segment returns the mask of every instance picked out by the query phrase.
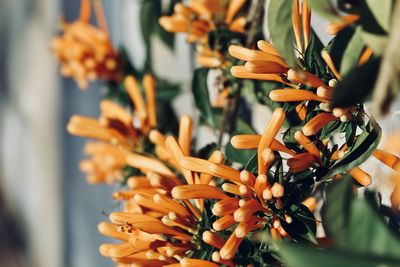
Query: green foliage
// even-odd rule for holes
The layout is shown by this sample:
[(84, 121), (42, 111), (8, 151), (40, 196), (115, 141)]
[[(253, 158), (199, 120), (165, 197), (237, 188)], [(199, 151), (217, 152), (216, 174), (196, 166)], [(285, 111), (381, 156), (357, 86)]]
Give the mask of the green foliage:
[(216, 113), (215, 109), (211, 106), (207, 83), (208, 68), (200, 68), (195, 70), (192, 82), (192, 91), (196, 106), (199, 110), (201, 114), (202, 120), (212, 127), (217, 129), (217, 122)]
[(350, 177), (346, 177), (328, 186), (326, 193), (326, 201), (322, 213), (322, 220), (329, 237), (333, 239), (334, 248), (324, 249), (320, 249), (285, 243), (278, 243), (279, 252), (289, 266), (297, 267), (338, 266), (350, 267), (361, 266), (400, 266), (400, 242), (397, 238), (389, 229), (387, 225), (371, 206), (366, 199), (358, 199), (353, 195), (350, 181)]
[(358, 103), (362, 103), (366, 101), (373, 91), (376, 81), (381, 60), (379, 58), (375, 58), (370, 60), (366, 63), (358, 67), (353, 69), (337, 84), (333, 93), (332, 104), (336, 107), (350, 107), (355, 105)]
[(361, 133), (358, 137), (355, 143), (341, 160), (337, 161), (333, 166), (331, 166), (329, 171), (324, 178), (329, 178), (337, 174), (341, 174), (346, 172), (358, 166), (368, 159), (379, 143), (381, 135), (381, 130), (379, 126), (374, 119), (371, 119), (367, 125), (366, 130)]
[[(322, 17), (332, 22), (340, 20), (340, 16), (336, 8), (333, 6), (332, 1), (328, 0), (309, 0), (312, 10)], [(292, 1), (287, 1), (290, 2)]]
[[(152, 59), (151, 48), (152, 50), (151, 40), (152, 36), (158, 36), (165, 45), (171, 49), (175, 49), (174, 48), (175, 41), (174, 34), (166, 31), (160, 26), (158, 20), (163, 14), (162, 5), (162, 1), (156, 0), (142, 0), (140, 8), (140, 23), (143, 40), (145, 44), (146, 50), (146, 55), (145, 70), (150, 71), (152, 70)], [(172, 14), (174, 4), (181, 1), (173, 0), (169, 2), (168, 14)]]
[(340, 69), (341, 75), (345, 75), (351, 70), (359, 65), (359, 59), (365, 47), (365, 43), (362, 37), (361, 28), (357, 27), (351, 39), (348, 43), (343, 54), (343, 58), (341, 62)]
[(264, 23), (264, 32), (269, 32), (272, 41), (282, 57), (286, 60), (288, 64), (292, 66), (296, 66), (297, 59), (296, 59), (293, 46), (293, 32), (291, 19), (292, 15), (292, 1), (281, 1), (271, 0), (266, 2), (266, 19)]

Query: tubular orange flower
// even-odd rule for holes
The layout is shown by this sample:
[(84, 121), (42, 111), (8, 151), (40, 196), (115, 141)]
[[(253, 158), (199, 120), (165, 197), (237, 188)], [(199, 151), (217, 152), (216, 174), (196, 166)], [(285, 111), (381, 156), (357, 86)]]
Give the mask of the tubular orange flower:
[(266, 61), (265, 65), (269, 63), (267, 62), (273, 62), (278, 64), (285, 68), (289, 67), (288, 66), (284, 60), (281, 57), (261, 51), (253, 50), (240, 46), (236, 45), (233, 45), (229, 46), (229, 53), (234, 57), (244, 61)]
[(186, 258), (182, 260), (181, 261), (180, 263), (182, 267), (218, 267), (218, 265), (214, 263), (207, 261), (203, 260), (193, 259)]
[(365, 63), (369, 60), (373, 53), (373, 51), (370, 47), (366, 47), (361, 55), (359, 59), (359, 65), (361, 65)]
[(319, 150), (310, 139), (307, 138), (302, 132), (298, 131), (296, 131), (294, 135), (294, 136), (296, 140), (300, 145), (304, 147), (304, 149), (308, 151), (310, 154), (314, 155), (317, 159), (321, 159), (320, 151)]
[(321, 55), (324, 60), (329, 68), (336, 77), (337, 79), (341, 79), (341, 75), (338, 70), (337, 70), (331, 57), (328, 52), (329, 51), (323, 50), (321, 53)]
[(292, 0), (292, 24), (295, 37), (297, 50), (301, 53), (303, 52), (303, 49), (301, 39), (301, 35), (300, 15), (299, 0)]
[(299, 83), (312, 87), (317, 88), (324, 85), (324, 82), (319, 78), (313, 74), (309, 72), (305, 71), (290, 69), (289, 69), (287, 73), (287, 79), (295, 83)]
[(288, 165), (291, 172), (295, 173), (303, 171), (309, 168), (314, 165), (317, 160), (317, 159), (313, 154), (309, 153), (300, 153), (302, 154), (298, 154), (287, 160), (287, 165)]
[(208, 185), (202, 185), (198, 184), (196, 185), (186, 185), (176, 186), (172, 191), (172, 196), (176, 199), (194, 199), (198, 198), (207, 199), (225, 199), (229, 198), (227, 195), (215, 187)]
[(261, 138), (257, 149), (258, 155), (258, 166), (259, 170), (258, 173), (261, 174), (266, 174), (266, 169), (264, 164), (263, 166), (262, 156), (261, 156), (264, 149), (270, 147), (278, 132), (281, 128), (284, 122), (285, 118), (285, 113), (282, 108), (277, 108), (273, 113), (270, 120), (267, 125)]
[(264, 80), (269, 81), (274, 81), (283, 83), (287, 84), (286, 83), (280, 75), (276, 74), (252, 73), (247, 71), (244, 66), (233, 66), (231, 69), (231, 73), (234, 77), (248, 79)]
[(262, 51), (269, 54), (274, 55), (278, 57), (280, 57), (279, 53), (275, 47), (269, 43), (263, 40), (259, 40), (257, 43), (257, 47)]
[[(261, 139), (261, 135), (251, 134), (247, 134), (249, 135), (236, 135), (231, 138), (231, 143), (234, 148), (239, 149), (253, 149), (257, 148), (259, 143)], [(284, 145), (275, 139), (274, 139), (271, 144), (271, 149), (274, 151), (280, 151), (290, 155), (295, 155), (295, 153)]]
[(143, 79), (143, 84), (146, 96), (147, 101), (147, 105), (149, 117), (149, 124), (152, 128), (157, 126), (156, 107), (156, 102), (155, 97), (156, 91), (155, 93), (156, 87), (156, 82), (153, 76), (148, 74), (146, 74)]
[(329, 24), (328, 25), (326, 29), (327, 33), (333, 35), (335, 35), (342, 30), (352, 24), (359, 20), (359, 15), (349, 14), (350, 15), (343, 16), (339, 22), (333, 22)]
[(358, 167), (356, 167), (349, 171), (349, 172), (357, 182), (363, 186), (367, 186), (371, 184), (372, 180), (371, 176), (364, 171)]
[(243, 238), (238, 238), (235, 233), (232, 233), (231, 235), (222, 248), (219, 253), (222, 259), (227, 260), (232, 259), (233, 257), (236, 253), (241, 242), (242, 242)]
[(307, 105), (306, 107), (305, 103), (301, 103), (297, 105), (296, 106), (295, 108), (297, 113), (301, 121), (305, 120), (307, 113)]
[(388, 152), (380, 149), (376, 149), (373, 153), (373, 156), (385, 164), (389, 167), (398, 172), (400, 172), (400, 159), (396, 156), (391, 153)]
[(307, 2), (307, 0), (302, 0), (301, 9), (302, 7), (302, 12), (301, 16), (302, 18), (302, 26), (304, 42), (304, 50), (306, 50), (308, 46), (310, 37), (310, 28), (311, 14), (311, 10), (309, 5)]
[(323, 98), (307, 90), (286, 88), (282, 89), (276, 89), (271, 91), (269, 95), (269, 96), (272, 101), (279, 102), (293, 102), (308, 101), (312, 100), (313, 101), (328, 102), (329, 100), (325, 98)]
[(255, 73), (282, 73), (288, 70), (286, 69), (288, 68), (283, 67), (279, 64), (271, 61), (249, 61), (245, 63), (245, 68), (248, 72)]
[(320, 131), (323, 127), (331, 121), (337, 119), (334, 115), (327, 113), (320, 113), (310, 120), (303, 126), (302, 131), (305, 136), (309, 136), (314, 135)]

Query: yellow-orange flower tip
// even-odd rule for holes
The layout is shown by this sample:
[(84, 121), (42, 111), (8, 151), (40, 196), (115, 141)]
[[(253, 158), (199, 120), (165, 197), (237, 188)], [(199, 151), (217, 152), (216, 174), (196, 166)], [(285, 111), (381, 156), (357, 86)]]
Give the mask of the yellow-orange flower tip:
[(247, 219), (254, 213), (260, 210), (262, 208), (261, 207), (257, 200), (253, 199), (252, 199), (248, 201), (242, 206), (234, 212), (234, 218), (236, 222), (241, 222)]
[(246, 170), (242, 170), (240, 173), (240, 178), (241, 182), (242, 182), (247, 185), (252, 187), (255, 184), (256, 178), (253, 174)]
[(262, 195), (263, 199), (267, 200), (271, 200), (273, 197), (273, 195), (270, 187), (268, 187), (264, 189)]
[(372, 183), (372, 179), (370, 175), (358, 167), (356, 167), (349, 171), (349, 174), (353, 176), (353, 177), (359, 184), (363, 186), (367, 186), (371, 184)]
[(215, 231), (221, 231), (226, 229), (232, 226), (237, 223), (232, 215), (225, 215), (214, 222), (212, 226)]
[(337, 79), (330, 79), (328, 83), (329, 86), (333, 88), (337, 85), (338, 81)]
[(302, 131), (305, 136), (311, 136), (317, 133), (326, 125), (330, 122), (330, 121), (338, 119), (332, 114), (328, 113), (320, 113), (311, 119), (303, 126)]
[(343, 122), (347, 122), (352, 120), (353, 116), (351, 113), (348, 113), (348, 114), (340, 116), (340, 121)]
[(267, 42), (263, 40), (259, 40), (257, 43), (257, 47), (262, 51), (273, 55), (278, 56), (280, 57), (279, 53), (274, 46)]
[(232, 233), (219, 253), (222, 259), (227, 260), (228, 260), (232, 259), (235, 255), (239, 246), (243, 239), (244, 238), (237, 238), (235, 234), (236, 233)]
[(236, 266), (235, 265), (233, 261), (231, 260), (223, 260), (220, 255), (218, 251), (214, 251), (211, 257), (211, 259), (215, 262), (219, 263), (225, 266), (232, 267)]
[(109, 252), (111, 248), (112, 247), (116, 244), (102, 244), (101, 246), (100, 244), (99, 250), (98, 248), (100, 254), (105, 257), (110, 257), (110, 253)]
[(291, 224), (293, 221), (293, 219), (290, 215), (286, 214), (284, 215), (285, 221), (286, 223)]
[(332, 94), (333, 92), (332, 88), (328, 88), (325, 86), (320, 86), (318, 87), (316, 92), (317, 96), (322, 97), (320, 98), (330, 99), (332, 98)]
[(225, 199), (230, 198), (224, 192), (210, 185), (207, 185), (198, 184), (194, 185), (183, 185), (174, 187), (172, 191), (171, 190), (171, 195), (176, 199)]
[(314, 212), (317, 206), (317, 201), (315, 197), (309, 197), (303, 201), (302, 204), (308, 208), (311, 212)]
[(322, 85), (324, 85), (324, 82), (319, 78), (313, 74), (306, 71), (294, 69), (289, 69), (287, 72), (287, 79), (294, 83), (299, 83), (316, 88), (317, 88)]
[(326, 28), (327, 33), (331, 35), (335, 35), (342, 30), (348, 26), (359, 20), (360, 16), (355, 14), (349, 14), (344, 16), (343, 16), (340, 21), (329, 23)]
[(218, 265), (212, 262), (203, 260), (195, 259), (185, 258), (181, 260), (180, 261), (180, 265), (183, 267), (219, 267)]
[(273, 197), (278, 198), (283, 197), (284, 195), (284, 187), (280, 184), (276, 182), (275, 182), (271, 189)]
[(352, 108), (339, 108), (335, 107), (337, 108), (333, 108), (332, 113), (335, 117), (339, 118), (344, 115), (348, 114), (351, 109)]
[(225, 240), (215, 233), (213, 233), (207, 230), (203, 232), (202, 237), (203, 241), (208, 244), (216, 248), (221, 249), (223, 246), (225, 242)]
[(154, 129), (149, 132), (149, 138), (152, 143), (157, 145), (164, 146), (165, 138), (163, 134), (161, 134), (158, 130), (154, 130)]

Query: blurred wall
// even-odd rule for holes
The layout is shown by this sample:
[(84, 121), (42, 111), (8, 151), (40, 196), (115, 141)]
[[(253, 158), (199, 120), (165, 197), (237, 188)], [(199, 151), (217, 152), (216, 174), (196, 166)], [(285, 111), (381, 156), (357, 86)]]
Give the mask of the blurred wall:
[[(7, 263), (2, 256), (0, 266), (38, 266), (47, 267), (62, 266), (62, 227), (59, 144), (60, 107), (59, 102), (60, 89), (56, 71), (56, 64), (49, 50), (49, 43), (55, 31), (58, 0), (4, 0), (0, 3), (1, 65), (0, 148), (0, 195), (5, 201), (1, 211), (2, 217), (6, 217), (6, 221), (11, 221), (4, 230), (6, 234), (1, 236), (2, 241), (15, 243)], [(21, 242), (16, 242), (18, 234), (21, 238)], [(20, 246), (25, 243), (26, 249)]]

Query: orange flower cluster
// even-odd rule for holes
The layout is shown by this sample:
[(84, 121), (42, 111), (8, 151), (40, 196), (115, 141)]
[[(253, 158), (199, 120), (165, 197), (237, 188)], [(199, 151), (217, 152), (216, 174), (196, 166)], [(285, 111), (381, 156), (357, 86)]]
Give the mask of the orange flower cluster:
[[(192, 135), (192, 121), (190, 117), (185, 116), (180, 119), (180, 124), (178, 140), (171, 136), (165, 136), (156, 130), (152, 130), (150, 134), (150, 140), (154, 143), (159, 159), (135, 153), (127, 152), (126, 157), (127, 164), (141, 170), (146, 176), (133, 177), (128, 180), (128, 190), (115, 193), (113, 198), (123, 201), (124, 205), (122, 212), (114, 212), (109, 215), (110, 223), (104, 222), (99, 224), (99, 231), (106, 236), (120, 240), (120, 244), (103, 244), (100, 248), (101, 254), (127, 266), (158, 266), (179, 267), (200, 266), (217, 267), (217, 264), (203, 260), (191, 259), (189, 255), (199, 249), (206, 243), (215, 248), (220, 248), (223, 241), (219, 235), (208, 231), (201, 233), (198, 228), (202, 224), (201, 215), (204, 209), (204, 201), (196, 199), (205, 194), (213, 195), (224, 194), (218, 189), (212, 185), (211, 175), (205, 174), (200, 175), (181, 167), (179, 162), (184, 158), (190, 156), (190, 147)], [(209, 158), (210, 162), (220, 163), (225, 159), (220, 151), (214, 151)], [(200, 190), (196, 191), (190, 190), (195, 184)], [(177, 173), (167, 166), (172, 165)], [(184, 177), (184, 183), (179, 177)], [(226, 263), (221, 259), (222, 264)]]
[(192, 0), (185, 4), (179, 3), (175, 5), (173, 16), (162, 16), (159, 21), (161, 26), (166, 30), (170, 32), (186, 33), (188, 42), (193, 43), (197, 43), (197, 63), (202, 66), (210, 68), (222, 67), (225, 63), (224, 55), (220, 51), (212, 50), (208, 45), (208, 34), (217, 28), (225, 27), (231, 31), (243, 33), (247, 22), (244, 16), (237, 15), (242, 8), (246, 4), (247, 0), (218, 1), (212, 0)]
[[(220, 218), (213, 223), (213, 230), (217, 232), (230, 229), (231, 233), (227, 240), (221, 240), (221, 244), (213, 255), (213, 259), (220, 259), (226, 261), (224, 265), (233, 266), (231, 261), (234, 257), (242, 241), (252, 232), (267, 227), (273, 238), (289, 237), (281, 223), (282, 219), (290, 225), (292, 218), (288, 212), (282, 209), (282, 203), (281, 198), (285, 196), (285, 187), (277, 181), (270, 183), (269, 172), (275, 157), (274, 151), (281, 151), (290, 155), (295, 153), (275, 139), (283, 124), (285, 118), (285, 114), (282, 109), (276, 109), (267, 125), (263, 134), (260, 138), (248, 135), (240, 136), (234, 136), (231, 141), (234, 147), (245, 149), (253, 148), (257, 149), (258, 171), (256, 175), (246, 170), (239, 171), (233, 168), (223, 164), (192, 157), (183, 157), (180, 162), (183, 169), (203, 175), (214, 176), (225, 180), (221, 187), (223, 191), (216, 189), (204, 190), (203, 186), (195, 184), (187, 185), (178, 185), (172, 191), (172, 196), (176, 199), (186, 200), (191, 199), (213, 199), (217, 200), (212, 209), (212, 213)], [(315, 209), (313, 200), (309, 199), (304, 204), (309, 205), (311, 210)], [(213, 232), (209, 231), (202, 236), (207, 235)]]
[[(259, 50), (253, 50), (234, 45), (229, 47), (229, 51), (232, 56), (246, 62), (244, 66), (232, 66), (231, 71), (232, 75), (239, 78), (273, 81), (281, 83), (288, 87), (279, 89), (275, 89), (270, 92), (269, 96), (272, 101), (284, 103), (294, 103), (299, 118), (303, 123), (301, 131), (296, 132), (295, 138), (299, 145), (304, 148), (304, 153), (295, 155), (287, 161), (289, 167), (291, 172), (300, 172), (315, 166), (320, 166), (322, 163), (321, 154), (314, 140), (318, 140), (321, 130), (332, 121), (349, 122), (357, 113), (355, 108), (332, 108), (331, 102), (333, 91), (337, 81), (341, 79), (341, 75), (335, 66), (331, 57), (326, 50), (322, 51), (321, 55), (334, 78), (330, 80), (328, 84), (315, 75), (305, 70), (290, 68), (274, 47), (266, 41), (260, 41), (257, 43)], [(300, 54), (306, 49), (309, 41), (310, 29), (310, 18), (311, 14), (306, 0), (302, 1), (301, 15), (298, 0), (293, 0), (293, 11), (292, 21), (294, 33), (296, 41), (296, 47)], [(359, 184), (365, 186), (371, 184), (371, 177), (365, 172), (358, 167), (349, 172), (355, 178)], [(331, 159), (332, 163), (344, 157), (347, 151), (347, 146), (343, 145), (336, 151), (332, 151), (332, 155)], [(319, 108), (319, 112), (311, 117), (307, 115), (309, 102), (320, 102)], [(327, 140), (320, 140), (324, 146), (328, 145), (329, 139)], [(364, 54), (361, 64), (368, 59)], [(300, 29), (303, 28), (303, 38), (301, 38)], [(300, 20), (303, 24), (300, 28)]]
[(208, 33), (214, 30), (218, 26), (225, 24), (230, 31), (243, 32), (246, 21), (245, 17), (234, 18), (246, 2), (246, 0), (218, 1), (212, 0), (190, 0), (188, 4), (179, 3), (175, 5), (173, 16), (162, 16), (159, 21), (162, 27), (168, 31), (173, 32), (186, 33), (189, 42), (197, 42), (206, 43), (208, 39)]
[(118, 68), (118, 56), (110, 41), (104, 14), (100, 1), (95, 1), (94, 5), (99, 28), (92, 26), (89, 22), (91, 14), (91, 0), (83, 0), (81, 3), (81, 11), (80, 18), (76, 21), (71, 23), (61, 22), (62, 35), (55, 38), (52, 42), (51, 46), (61, 65), (61, 72), (64, 76), (73, 78), (77, 83), (81, 89), (87, 89), (89, 81), (93, 81), (99, 79), (109, 81), (115, 81), (119, 79)]
[(146, 100), (144, 99), (140, 88), (136, 79), (132, 76), (127, 76), (124, 83), (126, 91), (130, 97), (131, 102), (134, 108), (134, 113), (110, 100), (101, 100), (100, 105), (101, 116), (98, 119), (77, 115), (72, 116), (67, 126), (67, 131), (73, 135), (99, 140), (102, 143), (89, 143), (86, 148), (86, 152), (93, 158), (82, 161), (81, 168), (87, 175), (89, 181), (93, 183), (111, 182), (115, 180), (121, 180), (121, 172), (117, 170), (125, 164), (125, 159), (122, 151), (141, 151), (143, 140), (149, 133), (151, 129), (157, 127), (156, 104), (155, 100), (156, 88), (156, 83), (154, 78), (150, 75), (146, 75), (143, 79), (143, 84)]

